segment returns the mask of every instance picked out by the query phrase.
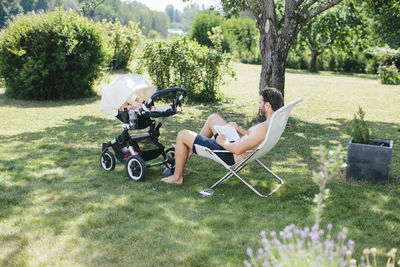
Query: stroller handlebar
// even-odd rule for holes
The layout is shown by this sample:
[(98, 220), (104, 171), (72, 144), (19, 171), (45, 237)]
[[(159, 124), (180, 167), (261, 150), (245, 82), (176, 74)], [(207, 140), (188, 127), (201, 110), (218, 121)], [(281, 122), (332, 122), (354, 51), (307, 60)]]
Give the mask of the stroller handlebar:
[[(177, 106), (181, 106), (183, 97), (186, 95), (186, 90), (182, 88), (167, 88), (169, 89), (165, 89), (155, 92), (143, 105), (143, 109), (146, 111), (150, 111), (151, 107), (153, 104), (155, 99), (163, 95), (171, 93), (173, 94), (173, 103), (171, 107), (174, 112), (172, 115), (176, 113), (176, 108)], [(179, 97), (175, 97), (177, 92), (181, 92), (181, 94)]]

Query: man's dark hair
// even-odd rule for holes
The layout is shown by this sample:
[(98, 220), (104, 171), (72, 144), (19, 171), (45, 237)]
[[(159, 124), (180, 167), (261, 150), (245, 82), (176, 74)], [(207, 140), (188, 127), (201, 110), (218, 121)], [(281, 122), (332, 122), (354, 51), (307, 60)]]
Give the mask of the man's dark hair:
[(283, 97), (281, 93), (277, 89), (269, 87), (265, 87), (260, 93), (260, 94), (263, 98), (264, 102), (268, 102), (270, 103), (273, 110), (275, 111), (279, 109), (279, 108), (283, 106)]

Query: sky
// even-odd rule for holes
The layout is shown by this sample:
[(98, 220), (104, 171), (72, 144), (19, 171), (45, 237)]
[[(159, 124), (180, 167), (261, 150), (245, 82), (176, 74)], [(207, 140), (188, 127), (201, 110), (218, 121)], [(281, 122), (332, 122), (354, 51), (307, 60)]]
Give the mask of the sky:
[(151, 9), (152, 10), (160, 11), (164, 11), (167, 4), (168, 5), (173, 5), (175, 9), (180, 9), (178, 10), (182, 11), (184, 7), (189, 6), (191, 3), (196, 2), (201, 8), (204, 3), (204, 7), (207, 8), (211, 6), (212, 5), (216, 5), (220, 2), (216, 0), (190, 0), (189, 2), (185, 2), (185, 3), (181, 0), (134, 0), (141, 3), (145, 5)]

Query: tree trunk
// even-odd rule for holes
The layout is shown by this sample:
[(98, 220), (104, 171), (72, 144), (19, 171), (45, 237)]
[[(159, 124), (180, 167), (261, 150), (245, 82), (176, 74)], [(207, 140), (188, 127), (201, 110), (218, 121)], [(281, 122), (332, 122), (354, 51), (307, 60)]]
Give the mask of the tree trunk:
[(311, 50), (311, 58), (309, 66), (309, 71), (312, 72), (317, 72), (316, 65), (316, 63), (317, 57), (322, 53), (316, 50)]
[(263, 90), (266, 87), (273, 87), (277, 89), (284, 95), (285, 75), (285, 67), (286, 59), (288, 52), (286, 48), (279, 45), (280, 42), (276, 36), (271, 36), (271, 34), (261, 33), (260, 38), (260, 44), (261, 58), (262, 68), (260, 76), (259, 91)]

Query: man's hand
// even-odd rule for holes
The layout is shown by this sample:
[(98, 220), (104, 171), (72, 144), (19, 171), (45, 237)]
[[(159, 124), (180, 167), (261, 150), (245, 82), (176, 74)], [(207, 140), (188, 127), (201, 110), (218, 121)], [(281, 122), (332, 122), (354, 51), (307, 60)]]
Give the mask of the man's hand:
[(237, 132), (239, 132), (238, 128), (239, 130), (239, 127), (236, 122), (230, 122), (227, 124), (229, 124), (234, 127)]

